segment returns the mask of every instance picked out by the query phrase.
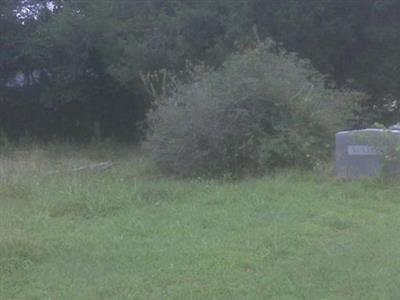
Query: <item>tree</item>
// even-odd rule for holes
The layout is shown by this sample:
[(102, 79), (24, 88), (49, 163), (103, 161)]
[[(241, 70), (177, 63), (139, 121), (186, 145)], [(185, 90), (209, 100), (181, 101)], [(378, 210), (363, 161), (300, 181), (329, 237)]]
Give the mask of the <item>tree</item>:
[[(117, 0), (0, 0), (0, 122), (0, 127), (15, 138), (26, 133), (45, 139), (56, 137), (86, 141), (101, 129), (103, 137), (115, 136), (124, 140), (137, 140), (142, 132), (137, 124), (143, 121), (151, 100), (144, 90), (139, 74), (164, 69), (181, 76), (188, 61), (219, 67), (230, 53), (254, 44), (256, 39), (252, 29), (255, 24), (259, 38), (271, 37), (287, 49), (309, 60), (322, 73), (326, 75), (327, 82), (343, 87), (352, 87), (370, 94), (370, 98), (363, 103), (364, 109), (354, 126), (365, 126), (377, 120), (386, 124), (398, 122), (400, 89), (399, 75), (400, 53), (400, 2), (396, 0), (367, 0), (359, 1), (337, 0), (203, 0), (143, 0), (139, 1)], [(34, 83), (20, 88), (7, 88), (7, 81), (19, 72), (23, 72)]]
[(256, 23), (262, 36), (271, 36), (282, 44), (288, 50), (297, 52), (303, 57), (310, 59), (316, 68), (323, 73), (329, 75), (330, 80), (342, 86), (348, 85), (364, 91), (372, 96), (364, 102), (364, 114), (359, 117), (367, 123), (373, 119), (389, 124), (399, 120), (399, 111), (400, 83), (399, 79), (400, 50), (400, 2), (393, 0), (367, 0), (359, 1), (337, 0), (305, 0), (269, 1), (253, 0)]
[(20, 112), (31, 110), (31, 120), (24, 122), (30, 134), (44, 138), (55, 136), (70, 137), (80, 140), (88, 140), (100, 126), (103, 136), (114, 136), (127, 140), (137, 138), (140, 133), (135, 125), (144, 119), (150, 100), (144, 89), (139, 75), (140, 71), (149, 72), (165, 68), (178, 73), (186, 64), (187, 60), (198, 62), (204, 60), (208, 63), (216, 65), (220, 64), (233, 46), (233, 40), (226, 37), (230, 30), (229, 25), (236, 12), (234, 8), (245, 5), (246, 1), (240, 0), (233, 6), (227, 1), (219, 1), (191, 2), (175, 0), (119, 1), (101, 0), (95, 1), (63, 1), (57, 7), (57, 11), (50, 12), (43, 1), (30, 0), (24, 4), (41, 11), (34, 14), (32, 30), (23, 49), (24, 55), (28, 58), (25, 63), (40, 71), (40, 83), (32, 100), (34, 107), (21, 107)]

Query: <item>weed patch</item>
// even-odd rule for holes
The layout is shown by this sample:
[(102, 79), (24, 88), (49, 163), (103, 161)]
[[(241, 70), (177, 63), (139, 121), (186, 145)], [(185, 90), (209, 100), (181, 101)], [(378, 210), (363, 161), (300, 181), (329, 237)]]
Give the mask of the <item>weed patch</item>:
[(27, 267), (39, 261), (43, 256), (45, 252), (36, 241), (27, 235), (17, 231), (3, 233), (0, 237), (0, 272), (9, 273), (17, 270), (21, 268)]

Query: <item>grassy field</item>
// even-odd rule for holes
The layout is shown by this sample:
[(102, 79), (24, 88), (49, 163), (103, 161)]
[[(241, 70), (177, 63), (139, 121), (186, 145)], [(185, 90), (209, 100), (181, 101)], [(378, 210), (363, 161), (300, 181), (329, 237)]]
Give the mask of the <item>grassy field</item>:
[[(0, 157), (0, 299), (400, 299), (400, 186), (397, 182), (385, 183), (374, 181), (348, 183), (339, 181), (322, 174), (302, 174), (289, 172), (265, 178), (243, 180), (239, 182), (194, 180), (177, 180), (162, 178), (148, 168), (142, 159), (126, 148), (115, 153), (102, 148), (81, 150), (52, 147), (45, 149), (18, 150)], [(69, 171), (75, 167), (110, 159), (118, 163), (113, 169), (100, 173), (78, 173)]]

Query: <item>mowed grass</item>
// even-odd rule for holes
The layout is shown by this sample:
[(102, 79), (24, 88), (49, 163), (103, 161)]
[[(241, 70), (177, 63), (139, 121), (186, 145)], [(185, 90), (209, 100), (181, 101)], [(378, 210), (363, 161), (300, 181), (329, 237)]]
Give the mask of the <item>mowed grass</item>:
[[(343, 182), (322, 174), (305, 174), (288, 172), (268, 177), (238, 181), (176, 180), (161, 177), (149, 169), (143, 159), (128, 148), (115, 153), (107, 150), (51, 148), (43, 149), (39, 148), (8, 153), (0, 158), (0, 299), (400, 299), (400, 185), (396, 182), (385, 183), (377, 181)], [(111, 159), (118, 164), (111, 170), (99, 173), (79, 173), (68, 171), (77, 166)]]

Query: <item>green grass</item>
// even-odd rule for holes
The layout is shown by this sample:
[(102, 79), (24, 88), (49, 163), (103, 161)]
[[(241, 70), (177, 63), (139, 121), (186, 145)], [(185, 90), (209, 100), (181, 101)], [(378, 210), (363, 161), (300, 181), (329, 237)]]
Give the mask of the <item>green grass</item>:
[[(195, 180), (176, 180), (163, 178), (152, 172), (138, 155), (130, 154), (129, 148), (112, 155), (110, 151), (77, 150), (72, 148), (60, 153), (60, 149), (19, 151), (0, 157), (0, 299), (400, 299), (400, 186), (397, 182), (386, 183), (371, 181), (346, 183), (318, 174), (303, 174), (289, 172), (271, 177), (230, 182)], [(67, 171), (75, 166), (108, 159), (116, 161), (118, 165), (110, 171), (97, 174), (78, 174)], [(60, 173), (48, 173), (59, 169)]]

